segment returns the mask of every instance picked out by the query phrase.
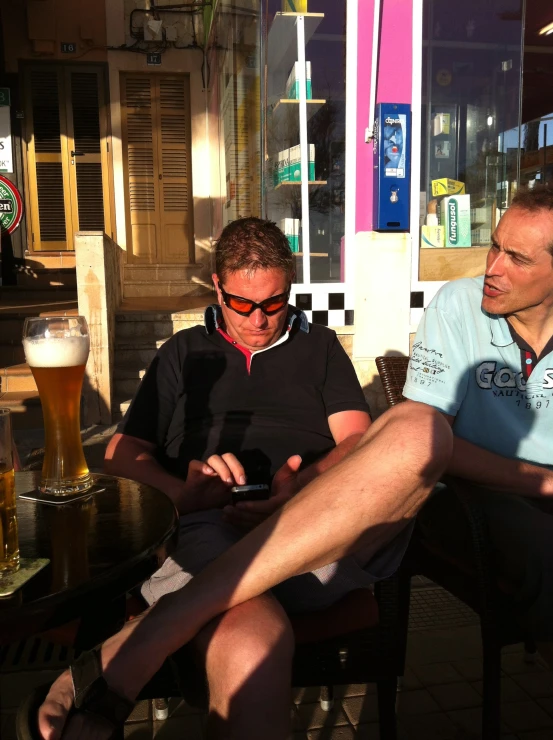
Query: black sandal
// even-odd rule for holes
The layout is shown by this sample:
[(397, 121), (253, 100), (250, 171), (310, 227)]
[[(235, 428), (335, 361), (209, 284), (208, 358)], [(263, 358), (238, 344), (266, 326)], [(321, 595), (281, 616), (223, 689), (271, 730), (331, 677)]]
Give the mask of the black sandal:
[[(77, 712), (95, 716), (112, 727), (112, 737), (123, 736), (123, 725), (134, 708), (135, 704), (108, 687), (102, 672), (100, 652), (101, 648), (97, 647), (80, 655), (70, 668), (75, 694), (73, 705), (67, 719)], [(50, 685), (43, 685), (34, 690), (19, 707), (16, 717), (16, 731), (18, 740), (42, 740), (38, 728), (38, 711), (50, 689)]]

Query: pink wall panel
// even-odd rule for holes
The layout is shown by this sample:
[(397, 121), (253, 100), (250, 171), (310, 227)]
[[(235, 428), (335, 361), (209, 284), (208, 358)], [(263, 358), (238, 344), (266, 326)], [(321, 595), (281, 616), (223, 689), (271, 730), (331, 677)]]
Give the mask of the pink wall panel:
[[(380, 57), (377, 86), (376, 102), (391, 102), (410, 103), (412, 90), (412, 0), (382, 0)], [(374, 0), (358, 0), (358, 69), (357, 92), (357, 162), (356, 185), (356, 231), (372, 231), (373, 156), (372, 151), (372, 144), (365, 143), (365, 130), (369, 123), (368, 117), (372, 55), (372, 47)]]

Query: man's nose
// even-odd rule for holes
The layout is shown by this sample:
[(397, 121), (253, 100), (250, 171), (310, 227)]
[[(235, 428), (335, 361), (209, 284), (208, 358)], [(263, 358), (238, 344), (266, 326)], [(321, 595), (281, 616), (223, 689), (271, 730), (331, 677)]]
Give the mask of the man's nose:
[(494, 252), (490, 250), (487, 260), (486, 269), (486, 274), (491, 276), (492, 275), (498, 275), (503, 272), (504, 262), (504, 253), (500, 251), (494, 254)]
[(265, 315), (261, 309), (257, 307), (252, 313), (250, 317), (250, 321), (254, 327), (259, 328), (263, 327), (266, 323), (267, 319)]

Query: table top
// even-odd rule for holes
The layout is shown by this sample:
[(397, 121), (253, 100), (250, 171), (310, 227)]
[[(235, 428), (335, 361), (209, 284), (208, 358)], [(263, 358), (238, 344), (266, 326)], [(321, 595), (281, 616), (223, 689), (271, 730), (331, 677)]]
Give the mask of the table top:
[(61, 505), (49, 505), (19, 498), (21, 494), (35, 490), (40, 478), (40, 472), (15, 473), (20, 552), (22, 558), (47, 558), (51, 562), (10, 597), (0, 598), (0, 636), (3, 640), (51, 628), (80, 616), (88, 610), (118, 597), (143, 581), (162, 564), (176, 537), (178, 518), (174, 505), (164, 494), (149, 486), (126, 479), (102, 475), (95, 476), (96, 484), (90, 497)]

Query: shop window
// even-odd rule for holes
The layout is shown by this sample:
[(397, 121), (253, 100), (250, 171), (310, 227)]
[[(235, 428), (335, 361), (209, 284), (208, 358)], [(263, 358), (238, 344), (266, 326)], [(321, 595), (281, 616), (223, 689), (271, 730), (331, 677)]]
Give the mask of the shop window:
[(523, 20), (520, 0), (468, 0), (455, 6), (438, 0), (425, 0), (423, 27), (421, 179), (420, 188), (421, 240), (419, 279), (424, 280), (445, 280), (482, 274), (492, 234), (504, 210), (508, 207), (520, 181), (520, 118), (522, 87)]

